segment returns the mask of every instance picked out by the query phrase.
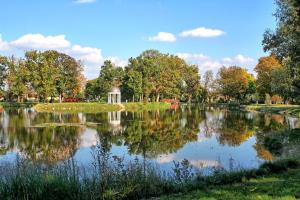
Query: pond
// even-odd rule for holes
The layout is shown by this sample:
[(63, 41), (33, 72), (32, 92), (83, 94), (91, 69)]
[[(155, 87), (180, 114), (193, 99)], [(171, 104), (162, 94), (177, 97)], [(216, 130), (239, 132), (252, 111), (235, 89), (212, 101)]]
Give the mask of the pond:
[(274, 154), (265, 148), (263, 144), (264, 138), (269, 134), (285, 131), (289, 131), (300, 127), (300, 119), (277, 114), (266, 114), (250, 112), (234, 111), (218, 108), (204, 108), (200, 106), (182, 106), (176, 109), (163, 111), (137, 112), (113, 112), (93, 114), (81, 113), (38, 113), (31, 109), (11, 109), (0, 112), (0, 163), (15, 162), (18, 156), (33, 161), (41, 161), (52, 163), (58, 163), (66, 160), (73, 159), (81, 165), (90, 165), (93, 158), (93, 149), (96, 145), (100, 146), (112, 155), (121, 157), (128, 161), (137, 158), (147, 160), (165, 170), (170, 170), (174, 165), (173, 161), (179, 162), (186, 158), (194, 168), (202, 170), (217, 167), (221, 167), (230, 170), (234, 168), (254, 168), (266, 161), (274, 160), (297, 152), (286, 149), (280, 155)]

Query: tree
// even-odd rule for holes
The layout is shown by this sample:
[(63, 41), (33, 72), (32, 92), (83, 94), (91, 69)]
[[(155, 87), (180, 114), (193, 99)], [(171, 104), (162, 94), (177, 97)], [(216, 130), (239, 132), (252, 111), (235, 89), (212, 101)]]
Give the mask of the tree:
[(249, 86), (249, 77), (251, 76), (247, 71), (247, 70), (237, 66), (232, 66), (227, 68), (223, 67), (219, 70), (218, 75), (218, 83), (220, 87), (221, 94), (224, 95), (226, 100), (230, 100), (230, 98), (234, 98), (239, 101), (244, 99), (247, 94)]
[(4, 90), (5, 82), (7, 76), (8, 60), (6, 57), (0, 56), (0, 96), (1, 98), (4, 94)]
[(187, 97), (189, 104), (192, 100), (192, 98), (196, 99), (199, 97), (201, 89), (200, 80), (200, 78), (198, 66), (194, 65), (190, 66), (185, 66), (183, 70), (184, 70), (183, 73), (184, 82), (186, 83), (186, 87), (184, 89), (185, 94)]
[(279, 61), (275, 56), (271, 55), (272, 56), (262, 57), (260, 58), (258, 63), (254, 69), (257, 74), (257, 82), (256, 80), (258, 94), (259, 94), (261, 98), (265, 97), (265, 94), (272, 94), (271, 87), (271, 74), (273, 70), (281, 67), (281, 65)]
[(17, 60), (13, 57), (11, 57), (8, 61), (8, 74), (7, 79), (9, 94), (12, 97), (17, 97), (17, 101), (22, 103), (27, 94), (29, 89), (29, 71), (26, 66), (24, 60)]
[(124, 77), (123, 82), (123, 89), (125, 96), (130, 97), (128, 98), (132, 97), (132, 101), (134, 102), (139, 99), (141, 100), (142, 90), (142, 74), (139, 72), (132, 69), (129, 69)]
[(67, 55), (53, 50), (41, 52), (37, 51), (29, 51), (25, 53), (25, 60), (27, 69), (30, 71), (30, 84), (36, 93), (39, 98), (39, 100), (46, 101), (48, 97), (53, 97), (58, 95), (61, 103), (62, 97), (67, 96), (73, 97), (77, 95), (82, 91), (84, 79), (82, 72), (83, 68), (80, 62), (71, 57)]
[(210, 70), (209, 70), (205, 72), (203, 79), (204, 79), (203, 82), (202, 98), (202, 102), (205, 103), (207, 103), (211, 101), (211, 99), (213, 88), (214, 81), (213, 72)]
[(55, 80), (57, 80), (59, 77), (58, 73), (58, 69), (55, 64), (54, 59), (54, 55), (50, 55), (46, 53), (44, 55), (42, 52), (34, 51), (29, 51), (25, 53), (26, 65), (27, 68), (30, 72), (30, 79), (29, 79), (31, 87), (33, 88), (36, 93), (38, 97), (39, 101), (46, 101), (48, 97), (52, 97), (56, 95), (57, 94)]
[(107, 94), (111, 88), (111, 87), (115, 86), (117, 87), (121, 86), (124, 73), (122, 68), (114, 66), (111, 61), (108, 60), (107, 59), (102, 67), (101, 65), (101, 69), (99, 77), (97, 81), (97, 88), (99, 88), (99, 95), (102, 100), (106, 100), (107, 96)]
[(98, 79), (91, 79), (93, 80), (88, 80), (85, 87), (85, 98), (89, 100), (93, 100), (97, 99), (98, 95), (98, 94), (97, 90), (98, 92), (97, 83)]
[(289, 69), (290, 68), (284, 67), (281, 68), (279, 68), (272, 71), (271, 76), (271, 87), (272, 93), (277, 94), (278, 94), (285, 99), (283, 100), (287, 103), (290, 99), (292, 95), (293, 91), (293, 84), (292, 86), (293, 81), (289, 75), (290, 74)]
[(289, 68), (289, 75), (293, 82), (293, 96), (300, 96), (300, 32), (300, 0), (275, 0), (278, 7), (275, 14), (277, 22), (277, 26), (275, 31), (267, 30), (264, 35), (263, 44), (265, 51), (269, 51), (282, 61), (285, 61), (285, 66)]
[[(198, 70), (197, 66), (188, 65), (184, 60), (176, 56), (167, 54), (163, 54), (156, 50), (148, 50), (141, 53), (141, 55), (136, 58), (129, 59), (129, 64), (126, 68), (126, 73), (130, 73), (130, 76), (137, 76), (138, 80), (138, 87), (135, 86), (135, 88), (141, 87), (142, 95), (142, 99), (148, 100), (149, 97), (154, 101), (158, 101), (162, 98), (170, 98), (177, 99), (181, 98), (185, 100), (190, 101), (194, 98), (195, 99), (198, 95), (200, 87), (200, 79)], [(133, 79), (129, 79), (127, 74), (123, 84), (123, 85), (127, 87), (131, 84)], [(126, 83), (127, 81), (131, 81), (131, 83)], [(141, 85), (140, 84), (140, 79), (141, 81)], [(139, 88), (138, 93), (140, 92)]]

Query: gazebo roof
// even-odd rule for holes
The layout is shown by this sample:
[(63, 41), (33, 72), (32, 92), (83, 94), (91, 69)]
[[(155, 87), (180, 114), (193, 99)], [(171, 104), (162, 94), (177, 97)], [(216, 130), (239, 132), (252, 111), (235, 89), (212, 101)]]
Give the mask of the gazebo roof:
[(111, 93), (120, 93), (120, 89), (117, 87), (112, 87), (110, 91), (108, 92)]

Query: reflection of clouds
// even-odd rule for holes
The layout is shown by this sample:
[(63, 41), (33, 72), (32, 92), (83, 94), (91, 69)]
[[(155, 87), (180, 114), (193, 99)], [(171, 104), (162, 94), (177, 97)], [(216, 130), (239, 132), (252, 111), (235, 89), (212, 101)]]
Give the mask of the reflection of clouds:
[(175, 160), (175, 155), (173, 154), (166, 154), (164, 155), (160, 155), (156, 160), (157, 163), (162, 164), (171, 162)]
[(202, 131), (201, 134), (200, 132), (197, 136), (197, 142), (199, 143), (207, 141), (209, 139), (206, 135), (205, 137), (205, 133), (204, 135)]
[(80, 137), (80, 139), (81, 141), (79, 146), (82, 147), (91, 147), (96, 145), (98, 141), (98, 137), (97, 132), (96, 130), (90, 129), (88, 128)]
[[(186, 159), (189, 161), (190, 165), (194, 167), (199, 169), (213, 167), (217, 167), (221, 166), (221, 163), (219, 161), (215, 160), (198, 160), (190, 159), (192, 160)], [(165, 154), (167, 155), (162, 155), (157, 158), (156, 161), (159, 164), (163, 164), (170, 163), (174, 161), (176, 162), (180, 162), (184, 159), (178, 158), (177, 159), (175, 154)]]
[(286, 118), (286, 122), (289, 127), (289, 128), (293, 129), (298, 128), (300, 127), (299, 118), (293, 117), (289, 117), (291, 116), (287, 117)]

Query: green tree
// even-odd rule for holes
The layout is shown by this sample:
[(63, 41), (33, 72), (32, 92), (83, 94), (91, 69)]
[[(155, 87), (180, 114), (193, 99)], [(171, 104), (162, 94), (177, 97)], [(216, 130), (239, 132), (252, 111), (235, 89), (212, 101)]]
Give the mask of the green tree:
[(128, 98), (132, 97), (132, 101), (134, 102), (139, 99), (141, 99), (142, 91), (142, 74), (139, 72), (132, 69), (129, 69), (126, 73), (124, 77), (123, 83), (123, 89), (125, 96), (130, 97)]
[(17, 101), (22, 103), (24, 99), (28, 93), (29, 87), (29, 77), (30, 73), (25, 64), (25, 60), (17, 60), (13, 57), (11, 57), (8, 62), (8, 75), (7, 79), (8, 85), (9, 94), (12, 98), (17, 97)]
[(267, 30), (264, 35), (263, 44), (265, 51), (269, 51), (273, 54), (277, 56), (282, 62), (285, 61), (286, 67), (290, 68), (289, 75), (293, 81), (293, 87), (294, 85), (293, 94), (295, 96), (300, 96), (300, 33), (300, 0), (275, 0), (278, 7), (275, 14), (277, 21), (277, 26), (275, 30)]
[(93, 80), (88, 80), (86, 84), (85, 91), (85, 97), (89, 100), (93, 100), (97, 99), (98, 95), (98, 91), (97, 84), (98, 79), (91, 79)]
[(46, 101), (48, 97), (52, 97), (56, 95), (57, 94), (55, 80), (57, 80), (59, 76), (58, 75), (58, 69), (55, 64), (55, 59), (53, 59), (54, 55), (44, 54), (42, 52), (34, 51), (29, 51), (25, 53), (26, 64), (27, 68), (31, 73), (30, 74), (30, 80), (29, 80), (32, 87), (36, 93), (38, 97), (39, 101)]
[(287, 103), (291, 97), (293, 92), (293, 84), (292, 86), (293, 81), (289, 74), (290, 74), (289, 69), (290, 68), (284, 67), (280, 68), (279, 68), (272, 71), (271, 76), (271, 88), (272, 92), (279, 95), (285, 99), (283, 100)]
[(257, 82), (256, 80), (257, 87), (257, 91), (261, 98), (264, 99), (265, 95), (268, 94), (272, 94), (271, 87), (271, 74), (273, 70), (281, 67), (281, 63), (279, 61), (276, 57), (271, 55), (271, 56), (262, 57), (260, 58), (258, 63), (254, 69), (257, 74)]
[(204, 78), (202, 85), (203, 83), (203, 89), (201, 94), (202, 102), (205, 103), (211, 102), (212, 93), (213, 89), (214, 79), (213, 72), (211, 70), (207, 70), (209, 71), (206, 71), (203, 77), (203, 80)]
[(8, 61), (7, 57), (0, 56), (0, 97), (3, 97), (4, 95), (4, 88), (7, 75)]
[(224, 95), (226, 100), (231, 100), (229, 99), (233, 98), (239, 101), (244, 100), (244, 99), (247, 94), (249, 86), (249, 80), (251, 75), (247, 72), (247, 70), (237, 66), (232, 66), (227, 68), (223, 67), (219, 70), (218, 75), (218, 83), (220, 87), (221, 94)]
[(106, 60), (101, 68), (100, 74), (97, 82), (97, 86), (99, 89), (99, 95), (102, 100), (106, 100), (107, 96), (107, 94), (111, 88), (111, 87), (115, 86), (117, 87), (121, 86), (124, 73), (123, 69), (120, 67), (114, 66), (111, 61), (107, 60)]

